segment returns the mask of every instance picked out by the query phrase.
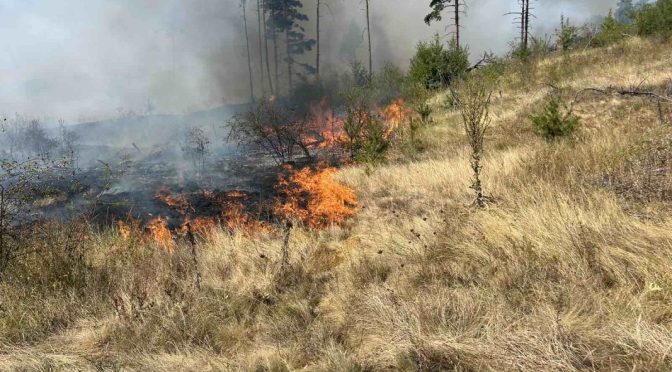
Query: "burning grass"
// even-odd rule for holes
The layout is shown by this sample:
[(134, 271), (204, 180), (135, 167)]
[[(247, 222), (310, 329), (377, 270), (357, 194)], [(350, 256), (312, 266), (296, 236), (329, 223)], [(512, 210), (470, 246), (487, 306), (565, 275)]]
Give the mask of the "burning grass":
[[(357, 211), (357, 222), (320, 230), (296, 229), (287, 238), (292, 266), (281, 270), (283, 237), (278, 234), (251, 235), (228, 230), (223, 220), (207, 239), (197, 241), (198, 265), (190, 258), (191, 246), (176, 243), (173, 253), (155, 249), (119, 249), (118, 234), (92, 234), (85, 254), (62, 254), (65, 259), (84, 260), (86, 290), (78, 291), (59, 283), (62, 267), (76, 267), (33, 255), (0, 285), (0, 336), (5, 353), (0, 353), (0, 370), (46, 370), (54, 366), (82, 370), (257, 370), (366, 371), (389, 370), (440, 371), (446, 370), (549, 371), (667, 371), (672, 369), (672, 242), (670, 213), (657, 220), (636, 218), (623, 209), (621, 196), (642, 195), (669, 204), (662, 161), (669, 165), (669, 148), (656, 141), (640, 141), (656, 120), (642, 120), (647, 114), (637, 111), (626, 116), (610, 112), (614, 102), (602, 101), (576, 104), (586, 129), (580, 139), (549, 145), (531, 136), (521, 136), (517, 123), (527, 120), (526, 104), (494, 108), (503, 112), (493, 124), (492, 135), (506, 137), (507, 147), (489, 147), (484, 162), (484, 180), (498, 202), (482, 210), (470, 209), (469, 172), (465, 138), (455, 135), (450, 144), (437, 143), (431, 160), (384, 165), (371, 172), (354, 165), (338, 172), (350, 187), (337, 183), (332, 168), (288, 170), (278, 188), (277, 214), (300, 219), (335, 210), (335, 221), (343, 221)], [(195, 210), (220, 196), (232, 211), (254, 199), (243, 193), (223, 194), (212, 191), (185, 195)], [(624, 188), (614, 188), (595, 181), (605, 174), (605, 162), (639, 142), (643, 150), (628, 154), (613, 169)], [(441, 126), (427, 128), (430, 134), (446, 134), (461, 124), (452, 114), (444, 114)], [(67, 252), (71, 238), (48, 239), (46, 246)], [(521, 101), (532, 99), (526, 91), (503, 92)], [(324, 218), (303, 221), (306, 227), (327, 225)], [(636, 71), (640, 66), (624, 58), (619, 64)], [(197, 290), (195, 272), (202, 273), (202, 286)], [(603, 66), (585, 67), (597, 73)], [(147, 244), (137, 238), (132, 247)], [(651, 178), (642, 188), (642, 176)], [(585, 86), (581, 80), (567, 83)]]
[(340, 183), (334, 179), (336, 168), (326, 168), (314, 170), (306, 168), (297, 171), (289, 168), (289, 176), (281, 177), (276, 187), (280, 195), (276, 199), (273, 210), (280, 217), (291, 220), (296, 219), (301, 221), (307, 226), (313, 228), (322, 228), (335, 224), (341, 224), (357, 212), (357, 196), (353, 189)]

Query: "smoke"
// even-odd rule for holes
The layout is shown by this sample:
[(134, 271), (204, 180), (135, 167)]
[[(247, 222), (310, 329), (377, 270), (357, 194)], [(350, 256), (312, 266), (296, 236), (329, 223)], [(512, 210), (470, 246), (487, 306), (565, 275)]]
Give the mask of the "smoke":
[[(109, 116), (121, 111), (176, 113), (186, 112), (244, 101), (248, 96), (247, 66), (240, 3), (236, 0), (3, 0), (0, 4), (0, 41), (4, 47), (0, 57), (0, 113), (60, 117), (72, 122)], [(371, 0), (371, 19), (375, 67), (388, 61), (405, 67), (418, 41), (430, 39), (435, 33), (448, 38), (447, 19), (430, 27), (422, 22), (429, 0)], [(322, 12), (322, 46), (324, 66), (339, 70), (354, 57), (366, 62), (365, 19), (362, 0), (322, 0), (329, 5)], [(474, 56), (486, 50), (502, 54), (517, 34), (512, 16), (503, 15), (517, 9), (516, 0), (466, 0), (469, 5), (464, 21), (463, 37)], [(534, 33), (552, 33), (563, 13), (577, 24), (615, 7), (616, 0), (568, 0), (560, 1), (540, 0), (535, 3)], [(253, 44), (252, 55), (255, 72), (259, 73), (256, 25), (256, 1), (248, 0), (248, 27)], [(306, 1), (305, 11), (312, 20), (305, 30), (312, 35), (315, 10), (313, 1)], [(312, 54), (303, 62), (313, 62)], [(257, 80), (257, 93), (261, 89)]]

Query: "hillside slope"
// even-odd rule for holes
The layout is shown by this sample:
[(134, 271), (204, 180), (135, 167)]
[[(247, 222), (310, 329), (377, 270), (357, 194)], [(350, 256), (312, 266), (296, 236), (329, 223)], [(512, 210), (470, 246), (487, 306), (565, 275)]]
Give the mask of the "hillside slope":
[[(658, 104), (649, 97), (581, 91), (586, 88), (631, 87), (671, 92), (672, 47), (653, 40), (632, 39), (607, 49), (593, 49), (549, 57), (531, 69), (511, 66), (494, 97), (492, 126), (487, 137), (483, 172), (485, 192), (494, 200), (485, 210), (471, 207), (469, 158), (459, 113), (444, 110), (445, 93), (433, 98), (434, 122), (419, 134), (426, 148), (411, 161), (397, 161), (371, 170), (356, 166), (342, 169), (338, 177), (358, 191), (361, 212), (343, 226), (320, 231), (295, 230), (289, 239), (291, 268), (282, 274), (279, 263), (282, 235), (272, 232), (255, 235), (219, 233), (198, 248), (202, 290), (195, 290), (192, 258), (187, 250), (169, 253), (122, 239), (114, 230), (88, 236), (87, 277), (74, 289), (45, 287), (42, 295), (27, 286), (3, 284), (0, 325), (0, 370), (254, 370), (258, 371), (491, 370), (531, 371), (612, 370), (672, 370), (672, 182), (672, 105), (660, 104), (665, 123), (660, 123)], [(552, 87), (561, 88), (582, 121), (577, 137), (548, 144), (532, 132), (529, 117), (545, 104)], [(26, 268), (34, 277), (40, 268)]]

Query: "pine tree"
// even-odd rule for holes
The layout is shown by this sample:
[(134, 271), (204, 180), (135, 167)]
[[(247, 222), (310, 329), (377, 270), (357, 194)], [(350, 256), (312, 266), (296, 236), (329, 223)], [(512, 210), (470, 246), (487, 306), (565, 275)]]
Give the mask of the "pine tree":
[(442, 13), (446, 8), (451, 7), (453, 8), (453, 18), (452, 18), (454, 26), (454, 39), (457, 47), (460, 48), (461, 44), (460, 32), (461, 30), (461, 16), (463, 15), (466, 4), (464, 0), (432, 0), (430, 4), (431, 12), (425, 17), (425, 21), (428, 25), (435, 21), (442, 21)]
[(275, 46), (276, 74), (276, 88), (278, 84), (278, 78), (277, 67), (278, 63), (277, 54), (277, 35), (285, 33), (286, 57), (285, 61), (287, 64), (289, 91), (293, 89), (294, 64), (298, 64), (311, 74), (315, 72), (314, 67), (307, 64), (296, 63), (295, 56), (299, 55), (311, 50), (317, 41), (305, 38), (305, 29), (301, 26), (301, 22), (305, 22), (309, 20), (308, 16), (301, 12), (303, 5), (301, 1), (297, 0), (267, 0), (267, 4), (271, 31)]
[(373, 76), (373, 66), (372, 51), (371, 32), (370, 17), (370, 13), (369, 0), (365, 0), (366, 10), (367, 33), (368, 37), (368, 41), (369, 61), (369, 79), (371, 80)]
[(251, 60), (250, 47), (246, 10), (247, 0), (241, 0), (240, 4), (242, 11), (243, 23), (246, 46), (247, 60), (249, 73), (250, 99), (252, 103), (255, 99), (254, 92), (253, 73)]

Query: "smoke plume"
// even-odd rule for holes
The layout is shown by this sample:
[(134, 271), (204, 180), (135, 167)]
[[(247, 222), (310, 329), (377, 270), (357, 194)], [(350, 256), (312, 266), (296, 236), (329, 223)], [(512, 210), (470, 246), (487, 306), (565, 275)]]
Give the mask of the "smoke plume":
[[(71, 122), (95, 119), (121, 112), (147, 112), (180, 113), (245, 101), (248, 96), (247, 68), (240, 0), (50, 0), (4, 0), (0, 5), (0, 41), (4, 47), (0, 57), (0, 113), (7, 115), (18, 113), (34, 116), (62, 117)], [(418, 41), (427, 40), (438, 32), (444, 39), (449, 37), (448, 18), (430, 27), (422, 23), (430, 0), (371, 0), (371, 18), (375, 67), (390, 62), (405, 67)], [(364, 6), (362, 0), (323, 0), (326, 5), (322, 12), (322, 44), (324, 68), (341, 69), (353, 58), (366, 59)], [(486, 50), (502, 54), (517, 34), (512, 17), (503, 14), (517, 9), (517, 0), (467, 0), (468, 7), (464, 22), (463, 38), (474, 56)], [(578, 24), (615, 7), (616, 0), (570, 0), (560, 1), (540, 0), (535, 2), (534, 33), (552, 33), (563, 13)], [(257, 24), (256, 1), (247, 0), (247, 12), (254, 68), (258, 74)], [(305, 1), (305, 11), (312, 21), (305, 28), (311, 38), (314, 29), (315, 1)], [(304, 62), (314, 62), (312, 53), (303, 57)]]

